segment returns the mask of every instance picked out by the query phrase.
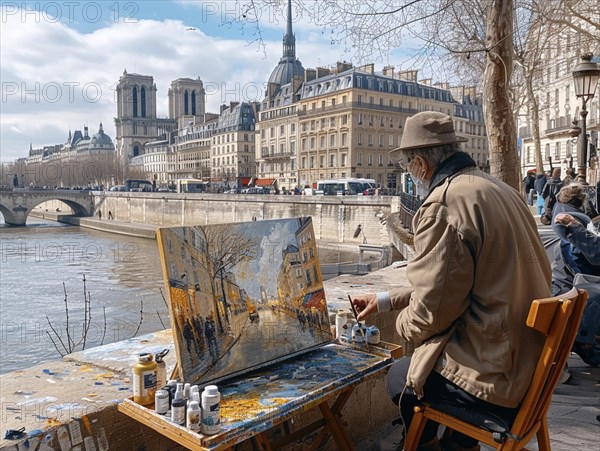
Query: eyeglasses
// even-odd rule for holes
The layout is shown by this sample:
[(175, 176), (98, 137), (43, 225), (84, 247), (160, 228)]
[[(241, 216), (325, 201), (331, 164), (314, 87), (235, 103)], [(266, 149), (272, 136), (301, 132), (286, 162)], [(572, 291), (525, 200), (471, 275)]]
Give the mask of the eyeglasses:
[(408, 156), (404, 155), (398, 159), (398, 164), (402, 170), (403, 169), (404, 171), (408, 171), (409, 166), (413, 160), (413, 159)]

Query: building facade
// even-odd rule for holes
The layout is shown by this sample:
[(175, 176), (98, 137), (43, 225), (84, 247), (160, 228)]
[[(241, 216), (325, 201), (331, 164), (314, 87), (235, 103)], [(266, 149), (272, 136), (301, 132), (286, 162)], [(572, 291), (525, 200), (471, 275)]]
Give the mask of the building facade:
[(49, 145), (36, 149), (30, 145), (28, 156), (18, 161), (22, 174), (20, 184), (22, 186), (68, 187), (75, 186), (83, 187), (104, 185), (108, 185), (112, 183), (114, 173), (118, 171), (114, 144), (109, 136), (104, 133), (102, 122), (100, 124), (97, 132), (90, 137), (87, 124), (82, 130), (69, 131), (68, 137), (64, 144)]
[(176, 156), (176, 171), (171, 177), (173, 183), (178, 179), (192, 178), (196, 179), (209, 180), (211, 173), (211, 156), (212, 138), (218, 125), (218, 115), (207, 113), (200, 118), (184, 127), (179, 128), (175, 134), (173, 146), (173, 151)]
[(180, 179), (199, 179), (210, 182), (216, 191), (240, 187), (256, 176), (255, 153), (255, 142), (256, 104), (246, 102), (242, 103), (232, 102), (229, 106), (222, 105), (220, 115), (209, 113), (198, 116), (184, 116), (178, 119), (179, 126), (177, 130), (169, 135), (169, 139), (150, 142), (145, 144), (143, 154), (131, 159), (131, 164), (163, 184), (174, 187)]
[(131, 172), (139, 174), (137, 178), (143, 178), (155, 181), (157, 187), (165, 187), (173, 185), (173, 179), (177, 162), (173, 147), (168, 140), (158, 140), (145, 143), (143, 154), (131, 158), (129, 163)]
[(261, 104), (257, 126), (256, 158), (258, 178), (271, 181), (280, 188), (315, 186), (318, 180), (348, 178), (362, 178), (373, 179), (381, 186), (396, 192), (404, 179), (389, 151), (399, 146), (404, 123), (409, 116), (421, 111), (438, 111), (453, 116), (457, 133), (469, 139), (462, 147), (484, 168), (488, 165), (488, 149), (481, 100), (470, 88), (451, 88), (446, 84), (432, 85), (430, 80), (417, 81), (418, 72), (414, 70), (395, 73), (394, 67), (385, 67), (381, 73), (376, 73), (372, 64), (357, 68), (345, 62), (338, 62), (335, 67), (304, 70), (295, 53), (295, 38), (292, 31), (291, 2), (288, 1), (288, 20), (283, 42), (283, 56), (269, 78), (265, 98)]
[[(566, 27), (555, 39), (556, 44), (546, 51), (544, 58), (546, 66), (541, 72), (539, 82), (535, 83), (536, 94), (539, 99), (539, 117), (540, 143), (544, 170), (560, 167), (564, 177), (566, 168), (578, 168), (578, 149), (581, 137), (573, 137), (570, 131), (577, 126), (581, 126), (581, 115), (582, 101), (575, 96), (573, 73), (574, 68), (580, 62), (582, 53), (589, 52), (594, 55), (592, 62), (600, 63), (600, 41), (591, 42), (587, 44), (581, 43), (582, 35)], [(600, 93), (597, 89), (595, 97), (587, 102), (587, 121), (588, 143), (587, 156), (588, 172), (587, 183), (596, 184), (600, 179), (598, 164), (598, 152), (600, 125), (600, 114), (599, 101)], [(525, 113), (519, 116), (519, 137), (521, 144), (521, 165), (523, 177), (530, 170), (536, 170), (535, 144), (530, 117)], [(587, 25), (582, 23), (582, 28)]]
[(458, 134), (469, 139), (462, 147), (484, 168), (488, 163), (487, 142), (481, 100), (471, 91), (457, 88), (455, 95), (461, 94), (457, 100), (446, 85), (432, 85), (427, 81), (417, 82), (417, 71), (394, 73), (393, 68), (387, 67), (382, 74), (375, 73), (373, 64), (357, 68), (339, 62), (334, 70), (320, 68), (306, 73), (305, 81), (296, 87), (294, 81), (281, 87), (272, 98), (269, 107), (260, 111), (257, 140), (257, 177), (277, 180), (280, 187), (313, 186), (318, 180), (348, 178), (352, 177), (373, 179), (380, 185), (393, 191), (399, 188), (401, 180), (399, 170), (389, 151), (399, 146), (404, 124), (408, 117), (420, 111), (437, 111), (453, 116)]
[(250, 179), (256, 177), (255, 154), (255, 133), (257, 104), (246, 102), (241, 103), (233, 102), (229, 106), (222, 108), (212, 140), (211, 153), (212, 162), (210, 179), (214, 184), (219, 184), (224, 188), (241, 188), (243, 179)]

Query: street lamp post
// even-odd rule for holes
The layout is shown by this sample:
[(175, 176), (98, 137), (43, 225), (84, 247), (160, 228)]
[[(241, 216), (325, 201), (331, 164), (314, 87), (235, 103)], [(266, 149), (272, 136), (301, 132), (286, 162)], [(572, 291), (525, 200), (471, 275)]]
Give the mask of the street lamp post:
[(581, 117), (581, 128), (582, 132), (578, 152), (578, 169), (577, 167), (578, 176), (582, 176), (585, 182), (586, 177), (587, 161), (587, 134), (586, 125), (587, 111), (586, 107), (587, 101), (593, 98), (600, 74), (600, 69), (597, 64), (591, 61), (593, 55), (588, 54), (581, 56), (581, 62), (574, 67), (573, 75), (576, 97), (582, 99), (582, 108), (580, 113)]

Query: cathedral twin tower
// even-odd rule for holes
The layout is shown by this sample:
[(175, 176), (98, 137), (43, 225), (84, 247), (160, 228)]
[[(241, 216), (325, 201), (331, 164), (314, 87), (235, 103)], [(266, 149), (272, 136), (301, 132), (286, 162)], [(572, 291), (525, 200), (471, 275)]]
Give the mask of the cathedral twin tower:
[(116, 89), (117, 95), (117, 115), (115, 119), (116, 131), (116, 150), (118, 155), (128, 159), (141, 154), (145, 143), (173, 131), (178, 128), (178, 120), (182, 118), (192, 120), (196, 117), (202, 117), (205, 113), (206, 94), (200, 76), (195, 80), (188, 78), (180, 78), (172, 82), (168, 92), (169, 102), (169, 118), (157, 118), (156, 93), (157, 89), (152, 76), (148, 76), (124, 72), (120, 78)]

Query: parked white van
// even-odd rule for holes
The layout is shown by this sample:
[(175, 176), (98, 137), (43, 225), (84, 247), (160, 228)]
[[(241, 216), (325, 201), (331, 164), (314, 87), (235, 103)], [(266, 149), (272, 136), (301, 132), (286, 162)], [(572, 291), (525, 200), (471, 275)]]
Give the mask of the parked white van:
[(374, 191), (375, 186), (375, 181), (372, 179), (346, 178), (345, 179), (325, 180), (321, 180), (317, 182), (316, 194), (325, 195), (360, 195), (371, 194), (370, 190)]
[(336, 195), (338, 191), (338, 180), (318, 180), (315, 194), (320, 195)]

